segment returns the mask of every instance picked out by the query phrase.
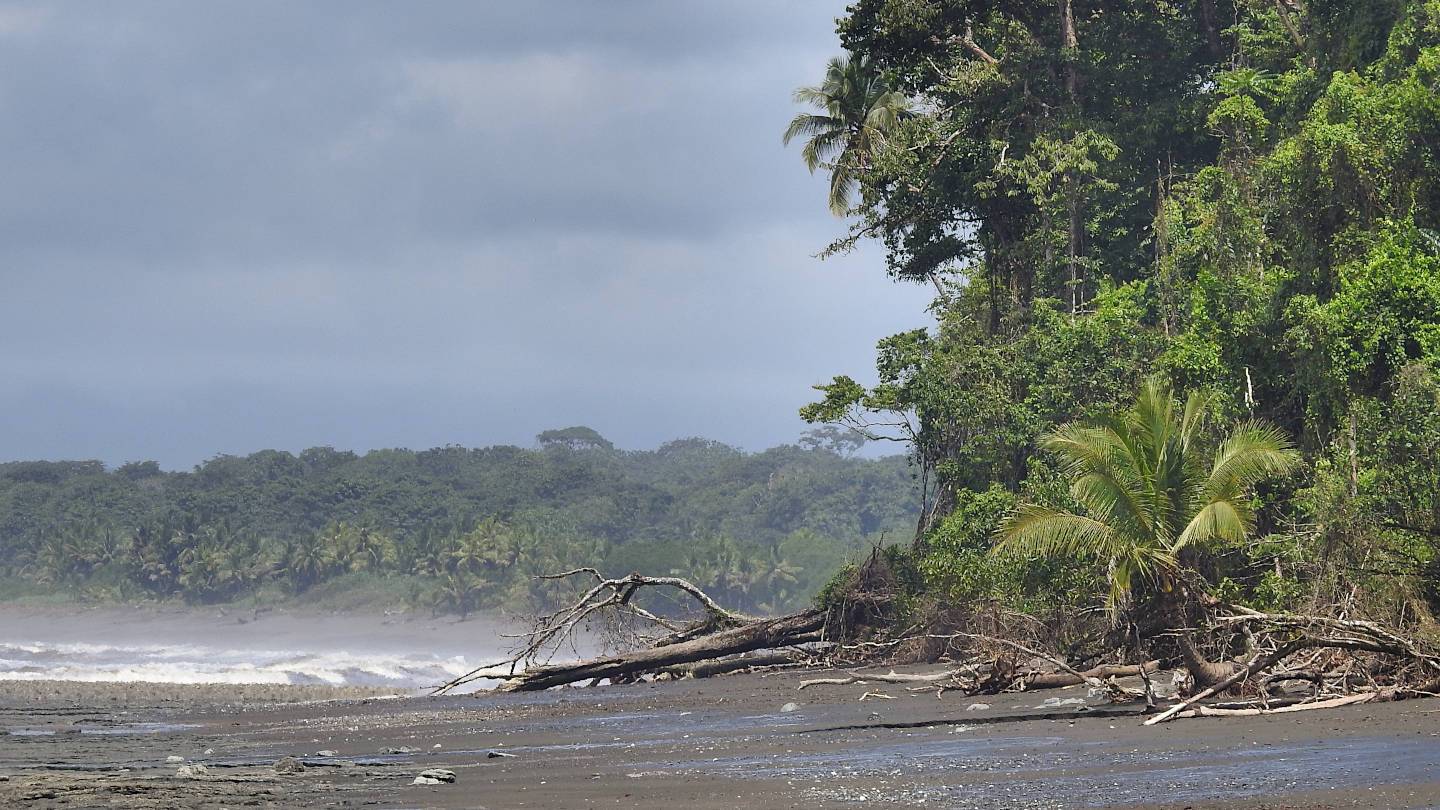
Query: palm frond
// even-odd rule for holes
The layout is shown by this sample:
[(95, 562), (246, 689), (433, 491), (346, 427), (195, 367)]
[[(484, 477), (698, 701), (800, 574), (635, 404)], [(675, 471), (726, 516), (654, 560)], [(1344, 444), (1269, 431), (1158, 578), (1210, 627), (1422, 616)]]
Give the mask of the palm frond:
[(1118, 532), (1141, 538), (1154, 533), (1153, 516), (1138, 494), (1113, 477), (1099, 473), (1091, 473), (1076, 480), (1071, 487), (1072, 496), (1083, 505), (1088, 513)]
[(799, 113), (792, 119), (783, 136), (783, 143), (787, 145), (794, 139), (798, 137), (827, 135), (832, 134), (843, 134), (843, 124), (840, 120), (830, 116), (807, 113)]
[(1196, 391), (1188, 396), (1185, 405), (1180, 426), (1180, 433), (1186, 449), (1190, 448), (1204, 423), (1208, 410), (1214, 399), (1214, 394)]
[(833, 158), (843, 153), (846, 145), (845, 133), (837, 131), (819, 133), (808, 141), (802, 151), (802, 158), (812, 173), (821, 166), (826, 164)]
[(1215, 501), (1206, 505), (1197, 512), (1172, 545), (1172, 553), (1177, 554), (1181, 549), (1192, 546), (1204, 546), (1218, 541), (1241, 542), (1253, 528), (1255, 517), (1253, 512), (1243, 499), (1235, 498)]
[(1076, 556), (1095, 556), (1101, 558), (1120, 555), (1126, 551), (1121, 539), (1111, 527), (1093, 518), (1031, 504), (1024, 504), (1001, 526), (1000, 539), (992, 553), (1005, 553), (1039, 557)]
[(1247, 422), (1236, 429), (1221, 443), (1203, 489), (1206, 500), (1214, 500), (1230, 493), (1243, 492), (1267, 476), (1288, 474), (1300, 461), (1300, 456), (1291, 446), (1283, 431), (1271, 426), (1256, 422)]
[(844, 216), (849, 210), (849, 201), (851, 194), (858, 183), (852, 167), (842, 154), (832, 170), (828, 205), (831, 212), (837, 216)]

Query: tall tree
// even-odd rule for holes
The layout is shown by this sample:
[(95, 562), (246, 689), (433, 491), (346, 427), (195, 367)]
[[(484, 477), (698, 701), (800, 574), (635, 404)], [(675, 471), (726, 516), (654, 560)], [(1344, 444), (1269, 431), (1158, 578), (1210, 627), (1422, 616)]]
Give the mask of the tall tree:
[(850, 195), (859, 184), (860, 175), (869, 170), (876, 148), (910, 113), (908, 100), (903, 94), (890, 88), (868, 58), (843, 56), (830, 59), (822, 84), (798, 88), (794, 94), (795, 102), (818, 107), (822, 113), (798, 113), (785, 131), (783, 143), (788, 144), (797, 137), (808, 138), (801, 155), (811, 173), (822, 167), (831, 171), (829, 206), (834, 215), (843, 216), (848, 212)]

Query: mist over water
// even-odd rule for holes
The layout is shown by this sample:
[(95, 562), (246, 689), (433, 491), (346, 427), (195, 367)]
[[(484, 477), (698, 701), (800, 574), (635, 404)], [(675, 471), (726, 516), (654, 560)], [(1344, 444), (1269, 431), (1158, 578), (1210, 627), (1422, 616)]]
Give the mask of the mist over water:
[(108, 609), (68, 613), (9, 608), (0, 612), (0, 679), (170, 683), (291, 684), (394, 687), (398, 690), (421, 689), (439, 684), (503, 656), (509, 645), (505, 622), (478, 617), (463, 621), (423, 616), (370, 616), (222, 613), (218, 610), (162, 612), (138, 609)]

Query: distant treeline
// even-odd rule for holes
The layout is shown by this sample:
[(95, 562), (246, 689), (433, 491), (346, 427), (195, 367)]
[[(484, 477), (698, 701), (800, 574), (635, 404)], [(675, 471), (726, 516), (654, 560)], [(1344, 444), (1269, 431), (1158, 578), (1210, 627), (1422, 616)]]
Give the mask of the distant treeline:
[(296, 595), (338, 579), (388, 582), (395, 593), (438, 610), (463, 612), (502, 605), (518, 607), (539, 596), (534, 575), (586, 564), (609, 572), (683, 573), (739, 609), (782, 610), (807, 600), (845, 560), (885, 537), (909, 539), (918, 513), (914, 481), (904, 458), (854, 459), (854, 440), (836, 432), (810, 434), (803, 443), (750, 454), (704, 438), (677, 440), (652, 451), (620, 451), (587, 427), (541, 433), (538, 449), (512, 447), (375, 450), (361, 455), (328, 447), (216, 457), (187, 472), (166, 472), (155, 462), (135, 462), (109, 470), (99, 461), (31, 461), (0, 464), (0, 571), (21, 588), (65, 590), (102, 600), (180, 597), (193, 602), (219, 602), (253, 594)]

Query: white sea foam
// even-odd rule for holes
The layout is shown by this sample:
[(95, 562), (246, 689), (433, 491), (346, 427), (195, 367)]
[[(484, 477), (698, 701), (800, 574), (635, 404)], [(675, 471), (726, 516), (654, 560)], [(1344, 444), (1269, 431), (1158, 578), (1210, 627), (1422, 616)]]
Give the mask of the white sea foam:
[(93, 682), (147, 682), (189, 684), (208, 683), (366, 685), (417, 688), (438, 684), (469, 671), (472, 667), (465, 656), (443, 657), (421, 653), (320, 651), (214, 648), (194, 644), (166, 645), (109, 645), (90, 643), (52, 643), (27, 641), (18, 643), (0, 643), (0, 680), (59, 680)]

